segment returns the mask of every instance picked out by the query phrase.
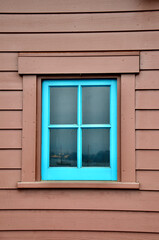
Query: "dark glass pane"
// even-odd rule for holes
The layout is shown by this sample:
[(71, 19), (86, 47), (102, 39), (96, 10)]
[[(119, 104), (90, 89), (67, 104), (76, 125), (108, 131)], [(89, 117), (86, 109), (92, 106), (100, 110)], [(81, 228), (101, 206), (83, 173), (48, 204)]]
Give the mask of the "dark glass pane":
[(110, 147), (109, 133), (109, 129), (83, 129), (82, 132), (82, 152), (83, 150), (82, 159), (82, 166), (85, 167), (109, 167), (110, 165), (110, 150), (109, 145)]
[(76, 124), (77, 122), (77, 88), (75, 87), (51, 87), (50, 90), (50, 123), (53, 124)]
[(82, 99), (83, 119), (83, 124), (105, 124), (109, 123), (110, 119), (110, 87), (103, 86), (101, 87), (83, 87), (82, 90), (82, 94), (83, 98)]
[(77, 130), (75, 129), (51, 129), (50, 132), (50, 167), (76, 167), (77, 165)]

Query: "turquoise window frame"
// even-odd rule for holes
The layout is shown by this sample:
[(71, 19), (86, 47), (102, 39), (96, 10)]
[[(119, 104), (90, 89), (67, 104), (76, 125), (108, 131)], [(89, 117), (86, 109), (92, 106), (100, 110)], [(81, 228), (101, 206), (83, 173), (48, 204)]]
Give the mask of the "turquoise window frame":
[[(88, 79), (84, 80), (43, 80), (42, 85), (42, 130), (41, 163), (41, 180), (79, 180), (116, 181), (117, 179), (117, 79), (93, 79), (91, 80)], [(110, 129), (110, 167), (82, 167), (82, 129), (86, 128)], [(82, 86), (110, 86), (110, 124), (82, 124)], [(50, 129), (77, 129), (77, 167), (49, 167)], [(78, 88), (77, 101), (77, 124), (50, 124), (50, 87), (55, 87), (55, 86), (59, 87), (70, 86), (75, 86)]]

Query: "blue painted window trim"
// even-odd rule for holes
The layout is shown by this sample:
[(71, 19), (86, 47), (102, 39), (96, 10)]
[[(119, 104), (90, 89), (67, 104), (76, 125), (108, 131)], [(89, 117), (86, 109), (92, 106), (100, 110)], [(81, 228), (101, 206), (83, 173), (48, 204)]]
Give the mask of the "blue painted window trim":
[[(117, 79), (94, 79), (92, 80), (44, 80), (42, 83), (42, 143), (41, 174), (41, 179), (44, 180), (102, 180), (117, 181)], [(110, 167), (82, 167), (82, 128), (97, 128), (110, 129)], [(58, 129), (63, 128), (71, 128), (69, 129), (77, 128), (77, 167), (49, 167), (49, 149), (50, 145), (49, 141), (50, 137), (50, 129), (54, 128)], [(82, 86), (110, 86), (110, 124), (82, 124)], [(71, 124), (55, 125), (50, 124), (50, 87), (54, 86), (77, 86), (78, 88), (77, 115), (77, 124)]]

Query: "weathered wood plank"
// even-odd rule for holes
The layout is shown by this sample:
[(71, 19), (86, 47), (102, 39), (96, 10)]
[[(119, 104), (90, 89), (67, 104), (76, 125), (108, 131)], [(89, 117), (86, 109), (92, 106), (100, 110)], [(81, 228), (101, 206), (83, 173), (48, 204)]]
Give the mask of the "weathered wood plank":
[(136, 109), (159, 109), (159, 91), (157, 90), (149, 90), (145, 91), (136, 91)]
[(21, 174), (21, 170), (5, 170), (0, 169), (0, 189), (6, 188), (10, 189), (12, 188), (16, 188), (16, 185), (17, 181), (20, 181)]
[(121, 51), (126, 50), (148, 50), (159, 49), (159, 31), (147, 31), (143, 32), (132, 32), (100, 33), (75, 33), (71, 34), (67, 33), (61, 34), (6, 34), (0, 34), (0, 51), (44, 51), (103, 51), (112, 50), (117, 51), (117, 50)]
[(67, 73), (124, 73), (134, 73), (139, 72), (139, 56), (103, 56), (101, 57), (19, 57), (18, 62), (18, 72), (21, 74), (52, 74), (56, 73), (60, 74)]
[(27, 2), (20, 0), (1, 0), (1, 8), (0, 12), (3, 13), (46, 13), (67, 12), (95, 12), (128, 11), (132, 11), (153, 10), (159, 10), (159, 5), (158, 1), (154, 0), (148, 1), (140, 0), (117, 0), (119, 1), (113, 0), (92, 0), (91, 2), (88, 0), (81, 0), (80, 2), (77, 0), (66, 0), (68, 1), (60, 0), (55, 0), (51, 1), (49, 0), (45, 0), (45, 4), (43, 0), (28, 0)]
[[(0, 72), (0, 90), (22, 90), (22, 77), (16, 72)], [(16, 60), (17, 62), (17, 59)]]
[(140, 65), (140, 69), (159, 69), (159, 51), (153, 51), (147, 52), (149, 51), (145, 51), (141, 52), (141, 58)]
[(4, 149), (11, 148), (21, 148), (22, 144), (21, 143), (21, 130), (0, 130), (0, 148), (6, 148)]
[(137, 173), (137, 180), (140, 184), (140, 189), (143, 190), (159, 190), (159, 171), (142, 171), (138, 170)]
[(150, 170), (159, 170), (159, 151), (157, 150), (137, 150), (136, 153), (136, 169), (140, 169), (143, 170), (141, 169)]
[(0, 109), (3, 110), (21, 110), (22, 108), (22, 93), (23, 95), (22, 91), (0, 91)]
[(136, 149), (159, 149), (159, 130), (137, 130), (136, 133)]
[(149, 71), (139, 71), (141, 72), (137, 75), (136, 76), (136, 89), (159, 89), (159, 71), (157, 70), (151, 70)]
[(151, 233), (136, 233), (116, 232), (102, 232), (76, 231), (1, 231), (0, 233), (0, 237), (4, 240), (31, 240), (29, 239), (38, 240), (48, 240), (52, 239), (57, 240), (71, 240), (69, 239), (77, 240), (98, 240), (96, 239), (105, 240), (107, 239), (112, 240), (133, 240), (131, 239), (140, 240), (158, 240), (159, 236), (159, 234)]
[(17, 53), (0, 53), (0, 71), (13, 71), (17, 70), (18, 57)]
[(155, 12), (138, 12), (120, 13), (84, 14), (56, 14), (52, 15), (36, 14), (24, 15), (20, 14), (13, 14), (15, 15), (7, 14), (0, 14), (0, 32), (34, 32), (32, 33), (39, 32), (78, 32), (109, 31), (113, 31), (150, 30), (159, 30), (159, 12), (157, 11)]
[(0, 129), (21, 129), (22, 127), (22, 111), (0, 111)]
[(1, 155), (0, 162), (0, 168), (7, 169), (7, 168), (12, 169), (17, 168), (15, 169), (20, 168), (21, 168), (21, 150), (0, 150), (0, 157)]
[(21, 210), (14, 210), (10, 211), (0, 210), (0, 230), (62, 230), (78, 230), (101, 231), (114, 231), (137, 232), (150, 232), (159, 233), (159, 213), (153, 212), (138, 212), (104, 211), (71, 211), (65, 210), (61, 211), (57, 210), (56, 211), (50, 210), (51, 211), (41, 210), (33, 210), (29, 211)]
[(157, 110), (136, 110), (136, 129), (159, 129), (159, 111)]
[[(6, 190), (0, 191), (0, 209), (48, 209), (60, 210), (64, 209), (67, 210), (71, 209), (78, 210), (106, 210), (141, 211), (159, 211), (159, 207), (158, 203), (159, 199), (159, 192), (138, 191), (130, 190), (112, 190), (90, 189), (84, 190), (76, 189), (72, 190), (68, 189), (67, 190), (59, 189), (49, 190), (45, 189), (45, 190), (40, 189), (34, 190), (30, 190)], [(12, 201), (9, 200), (12, 199)]]

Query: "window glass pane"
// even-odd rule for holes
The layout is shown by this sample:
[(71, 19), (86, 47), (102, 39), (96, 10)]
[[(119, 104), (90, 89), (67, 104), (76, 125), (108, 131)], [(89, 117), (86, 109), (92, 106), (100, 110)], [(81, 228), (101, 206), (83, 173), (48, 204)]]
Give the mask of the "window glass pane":
[(109, 129), (83, 129), (82, 132), (82, 152), (83, 150), (82, 159), (82, 166), (87, 167), (109, 167), (110, 165), (110, 147)]
[(77, 165), (77, 130), (75, 129), (51, 129), (50, 132), (50, 167), (76, 167)]
[(51, 87), (50, 90), (50, 123), (53, 124), (76, 124), (77, 122), (77, 87)]
[(83, 119), (83, 123), (86, 124), (105, 124), (109, 123), (110, 115), (110, 87), (103, 86), (101, 87), (83, 87), (82, 90), (82, 103), (83, 115), (82, 113)]

